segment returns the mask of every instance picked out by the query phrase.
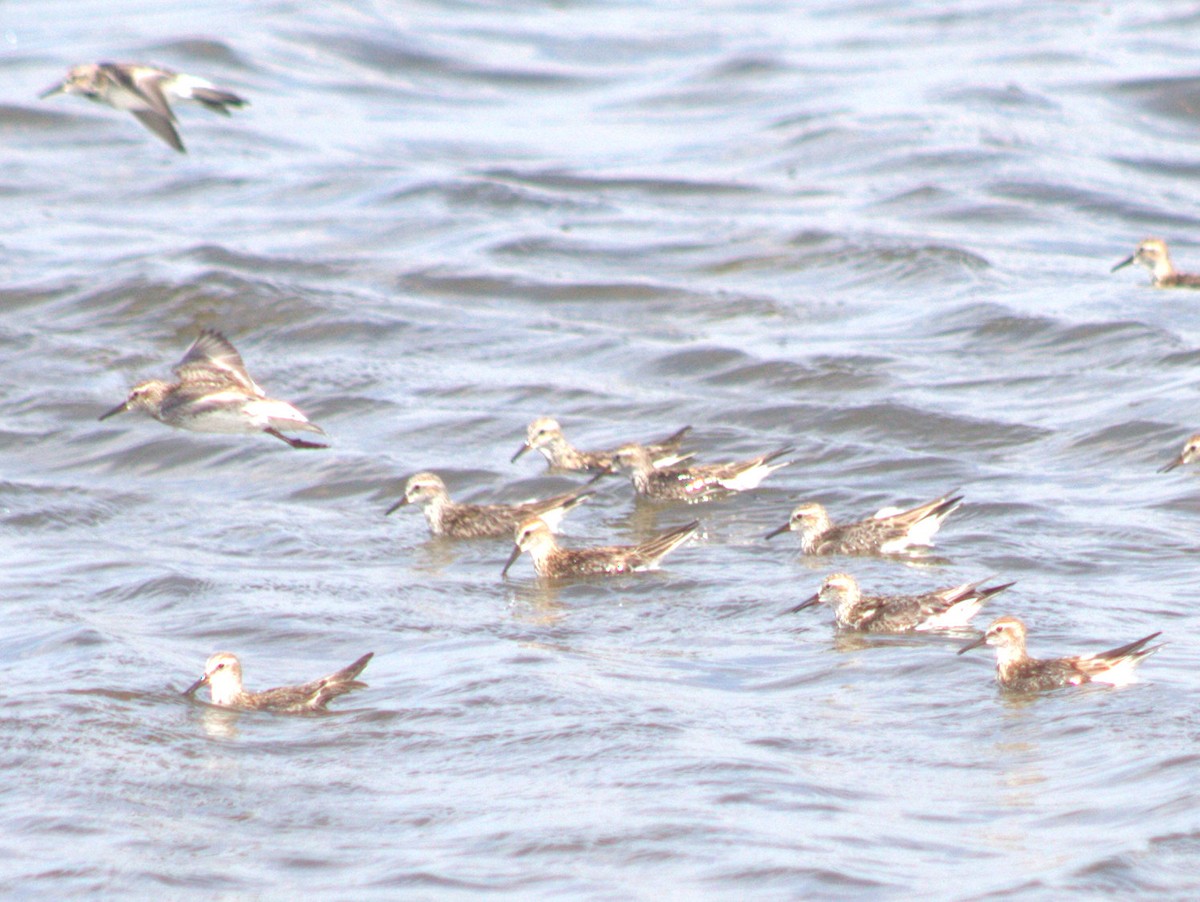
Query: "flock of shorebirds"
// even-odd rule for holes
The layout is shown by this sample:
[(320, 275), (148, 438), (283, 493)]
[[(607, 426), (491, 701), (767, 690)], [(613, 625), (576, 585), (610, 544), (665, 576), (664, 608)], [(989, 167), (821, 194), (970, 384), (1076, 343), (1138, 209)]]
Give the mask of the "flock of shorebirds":
[[(433, 536), (457, 539), (512, 538), (515, 544), (501, 571), (502, 577), (524, 552), (530, 555), (536, 576), (549, 581), (651, 570), (698, 531), (698, 520), (667, 529), (636, 545), (577, 548), (561, 546), (554, 535), (566, 514), (595, 494), (589, 486), (602, 476), (625, 470), (637, 495), (660, 502), (700, 503), (755, 489), (768, 475), (789, 464), (787, 446), (745, 460), (712, 464), (698, 463), (682, 448), (689, 426), (655, 441), (626, 443), (606, 451), (582, 451), (570, 444), (556, 420), (543, 416), (528, 425), (525, 441), (510, 459), (514, 462), (529, 450), (539, 451), (554, 470), (594, 473), (588, 487), (518, 504), (471, 504), (452, 501), (444, 481), (432, 471), (417, 472), (407, 480), (403, 497), (384, 512), (389, 515), (405, 505), (420, 506)], [(204, 330), (173, 369), (178, 381), (148, 380), (134, 385), (123, 402), (99, 416), (101, 420), (136, 409), (168, 425), (199, 432), (269, 435), (299, 449), (319, 449), (326, 445), (289, 436), (285, 432), (324, 432), (291, 403), (269, 397), (250, 376), (237, 349), (218, 331)], [(838, 629), (877, 633), (896, 633), (965, 627), (987, 601), (1013, 584), (985, 586), (979, 581), (912, 595), (863, 595), (854, 576), (838, 572), (826, 577), (817, 593), (786, 613), (794, 613), (820, 603), (830, 606)], [(904, 556), (928, 547), (945, 520), (962, 505), (962, 495), (951, 493), (909, 509), (887, 508), (856, 522), (835, 524), (821, 504), (809, 501), (797, 505), (787, 521), (763, 538), (796, 532), (803, 555)], [(1041, 660), (1026, 654), (1026, 626), (1014, 617), (1001, 617), (960, 653), (985, 643), (996, 647), (998, 682), (1008, 690), (1031, 692), (1095, 682), (1116, 685), (1132, 681), (1134, 665), (1162, 646), (1149, 644), (1159, 633), (1098, 654)], [(320, 710), (336, 696), (363, 685), (357, 678), (370, 659), (370, 654), (317, 682), (254, 693), (244, 690), (239, 659), (222, 651), (209, 658), (204, 673), (186, 692), (189, 696), (207, 683), (214, 706), (296, 712)]]
[[(465, 504), (452, 501), (443, 480), (430, 471), (409, 477), (403, 498), (385, 512), (389, 515), (403, 505), (420, 505), (434, 536), (462, 539), (510, 537), (515, 543), (501, 576), (526, 552), (538, 578), (553, 580), (651, 570), (698, 531), (695, 519), (635, 545), (578, 548), (562, 547), (554, 536), (565, 514), (595, 493), (588, 488), (519, 504)], [(174, 368), (176, 381), (148, 380), (135, 385), (124, 402), (103, 414), (100, 420), (137, 409), (168, 425), (199, 432), (246, 434), (262, 432), (301, 450), (328, 446), (284, 434), (290, 432), (324, 433), (291, 403), (268, 397), (250, 376), (236, 348), (218, 331), (204, 330)], [(554, 418), (534, 419), (512, 461), (535, 449), (558, 471), (591, 471), (593, 480), (620, 471), (628, 473), (636, 495), (662, 502), (701, 503), (756, 488), (772, 472), (788, 465), (788, 447), (730, 463), (702, 464), (682, 449), (689, 427), (655, 441), (627, 443), (606, 451), (580, 451), (570, 444)], [(103, 62), (72, 67), (65, 78), (41, 95), (75, 94), (131, 114), (175, 151), (184, 152), (171, 102), (191, 101), (225, 116), (248, 101), (203, 79), (151, 65)], [(913, 595), (863, 595), (853, 575), (836, 573), (826, 577), (817, 593), (787, 612), (794, 613), (820, 603), (831, 607), (838, 628), (880, 634), (965, 627), (987, 601), (1013, 584), (986, 586), (980, 581)], [(910, 509), (885, 509), (859, 521), (836, 525), (819, 503), (802, 502), (768, 539), (788, 531), (797, 533), (805, 555), (907, 555), (928, 546), (946, 518), (961, 506), (962, 496), (952, 493)], [(1008, 616), (997, 618), (977, 640), (959, 650), (959, 654), (986, 643), (996, 649), (997, 681), (1009, 691), (1034, 692), (1095, 682), (1117, 685), (1132, 681), (1136, 664), (1162, 646), (1149, 644), (1159, 632), (1097, 654), (1038, 660), (1026, 654), (1026, 625)], [(331, 699), (365, 684), (356, 680), (373, 656), (368, 653), (347, 667), (311, 683), (256, 692), (244, 689), (240, 662), (235, 655), (222, 651), (208, 658), (203, 676), (184, 692), (188, 697), (207, 684), (214, 706), (294, 712), (322, 711)], [(1112, 271), (1136, 263), (1150, 269), (1155, 287), (1200, 287), (1200, 275), (1176, 272), (1162, 239), (1147, 239)], [(1161, 471), (1200, 459), (1199, 433)]]

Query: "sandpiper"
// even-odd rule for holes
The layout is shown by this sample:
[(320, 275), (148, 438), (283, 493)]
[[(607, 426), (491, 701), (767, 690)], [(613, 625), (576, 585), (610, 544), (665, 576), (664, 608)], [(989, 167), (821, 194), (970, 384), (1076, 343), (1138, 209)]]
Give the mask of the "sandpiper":
[(913, 595), (862, 595), (855, 577), (845, 573), (833, 573), (824, 580), (818, 592), (786, 613), (794, 613), (819, 603), (833, 605), (837, 628), (866, 632), (893, 633), (962, 627), (970, 621), (988, 599), (1010, 587), (1013, 583), (981, 588), (983, 580)]
[(539, 518), (530, 518), (517, 527), (514, 548), (501, 573), (502, 577), (524, 551), (530, 554), (536, 574), (541, 578), (556, 579), (595, 574), (611, 575), (655, 569), (666, 555), (689, 539), (699, 528), (699, 520), (663, 532), (644, 542), (631, 546), (613, 546), (578, 549), (567, 549), (559, 547), (549, 527)]
[[(528, 424), (526, 441), (510, 459), (513, 463), (529, 450), (538, 450), (551, 467), (563, 470), (582, 470), (608, 472), (614, 468), (617, 450), (581, 451), (572, 446), (565, 437), (558, 422), (551, 417), (541, 417)], [(691, 455), (679, 455), (680, 444), (692, 427), (686, 426), (671, 435), (644, 445), (651, 457), (661, 465), (676, 463)]]
[(1166, 244), (1162, 239), (1148, 238), (1140, 243), (1133, 254), (1112, 267), (1111, 273), (1133, 263), (1137, 263), (1151, 270), (1153, 286), (1161, 288), (1180, 287), (1200, 288), (1200, 274), (1183, 273), (1177, 272), (1170, 258)]
[(939, 498), (914, 508), (897, 512), (895, 508), (885, 508), (866, 520), (839, 526), (832, 522), (823, 506), (815, 502), (802, 503), (794, 509), (787, 523), (766, 535), (767, 540), (790, 530), (800, 533), (802, 553), (809, 555), (839, 554), (843, 555), (904, 554), (915, 546), (931, 546), (933, 537), (947, 517), (961, 505), (962, 497), (952, 492)]
[(451, 500), (443, 480), (432, 472), (419, 472), (408, 479), (404, 497), (389, 508), (384, 515), (389, 515), (405, 504), (421, 504), (432, 535), (458, 538), (511, 537), (518, 524), (532, 517), (539, 517), (552, 530), (556, 530), (567, 512), (593, 495), (591, 491), (581, 490), (517, 504), (497, 504), (483, 505), (456, 503)]
[(268, 397), (250, 377), (238, 352), (222, 334), (211, 329), (202, 332), (173, 370), (180, 381), (147, 380), (133, 386), (126, 400), (98, 418), (104, 420), (125, 411), (137, 409), (170, 426), (198, 432), (237, 434), (264, 432), (298, 449), (324, 448), (328, 446), (282, 435), (281, 430), (325, 433), (291, 404)]
[(198, 103), (217, 113), (228, 116), (230, 107), (241, 107), (249, 102), (232, 92), (221, 90), (206, 80), (156, 66), (132, 63), (101, 62), (78, 65), (70, 69), (62, 82), (49, 88), (40, 95), (42, 99), (59, 93), (76, 94), (120, 110), (131, 112), (144, 126), (174, 149), (182, 153), (186, 151), (175, 127), (175, 117), (169, 101), (190, 101)]
[(997, 681), (1005, 689), (1021, 692), (1037, 692), (1094, 682), (1123, 686), (1136, 681), (1135, 665), (1160, 648), (1162, 644), (1144, 648), (1146, 644), (1162, 634), (1156, 632), (1120, 647), (1089, 655), (1042, 660), (1029, 657), (1026, 652), (1026, 626), (1018, 618), (1007, 616), (995, 620), (981, 637), (957, 651), (960, 655), (985, 643), (995, 647), (997, 660)]
[(1182, 450), (1176, 458), (1159, 469), (1158, 472), (1165, 473), (1170, 471), (1181, 465), (1188, 464), (1200, 459), (1200, 433), (1191, 436), (1186, 442)]
[(356, 680), (374, 654), (368, 652), (347, 667), (318, 680), (296, 686), (287, 686), (256, 692), (247, 691), (243, 688), (241, 663), (233, 653), (219, 651), (207, 660), (203, 676), (183, 692), (185, 696), (192, 696), (203, 684), (209, 684), (211, 704), (224, 707), (253, 710), (268, 710), (287, 713), (304, 713), (324, 710), (330, 700), (353, 689), (365, 688), (365, 684)]
[(631, 480), (636, 492), (641, 496), (662, 500), (706, 501), (755, 488), (773, 471), (789, 465), (792, 461), (778, 461), (780, 457), (793, 451), (792, 447), (784, 447), (752, 459), (728, 463), (688, 465), (658, 466), (645, 448), (637, 445), (626, 445), (618, 449), (616, 457), (618, 466), (629, 469)]

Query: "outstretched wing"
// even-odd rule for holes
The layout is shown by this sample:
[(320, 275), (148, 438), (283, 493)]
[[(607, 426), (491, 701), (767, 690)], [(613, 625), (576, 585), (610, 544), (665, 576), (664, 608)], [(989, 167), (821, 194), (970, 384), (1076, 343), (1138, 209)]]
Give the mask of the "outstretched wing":
[(174, 115), (163, 92), (162, 82), (174, 74), (155, 67), (147, 66), (112, 65), (106, 71), (110, 77), (128, 91), (136, 95), (144, 104), (146, 109), (153, 112), (169, 122), (174, 120)]
[(205, 328), (173, 370), (182, 382), (197, 381), (210, 381), (217, 379), (233, 381), (250, 393), (259, 397), (265, 397), (263, 390), (252, 380), (238, 351), (220, 332)]
[(175, 150), (186, 154), (186, 150), (176, 129), (171, 120), (152, 110), (133, 110), (132, 113), (145, 127)]

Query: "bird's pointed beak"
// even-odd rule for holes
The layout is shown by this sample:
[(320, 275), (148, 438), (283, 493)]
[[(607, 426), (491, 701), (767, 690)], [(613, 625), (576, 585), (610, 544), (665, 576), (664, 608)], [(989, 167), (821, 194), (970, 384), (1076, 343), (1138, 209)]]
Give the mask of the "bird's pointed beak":
[(202, 686), (208, 682), (210, 674), (206, 673), (196, 681), (187, 689), (182, 693), (186, 697), (190, 697)]
[(1171, 471), (1183, 463), (1183, 459), (1182, 455), (1167, 464), (1157, 470), (1158, 473), (1166, 473)]
[(811, 596), (799, 604), (785, 611), (784, 614), (793, 614), (815, 605), (819, 602), (819, 593), (816, 593)]
[(514, 463), (532, 447), (527, 443), (525, 443), (516, 451), (510, 459), (510, 463)]
[(612, 467), (608, 467), (600, 470), (585, 484), (589, 486), (595, 483), (603, 477), (615, 474), (616, 470)]
[(764, 538), (768, 540), (790, 530), (790, 522), (784, 524), (766, 535)]
[(960, 648), (956, 654), (961, 655), (968, 651), (975, 649), (985, 644), (987, 640), (986, 632), (974, 641)]
[(1125, 259), (1111, 268), (1110, 272), (1115, 272), (1135, 262), (1136, 254), (1134, 254)]
[(66, 89), (67, 83), (65, 82), (60, 82), (46, 89), (39, 94), (39, 98), (44, 99), (60, 93), (64, 93)]
[(129, 409), (129, 402), (126, 400), (103, 414), (97, 419), (101, 421), (126, 411)]
[(514, 545), (513, 549), (508, 558), (501, 572), (501, 578), (505, 577), (509, 569), (522, 553), (521, 545)]
[(402, 496), (399, 500), (389, 507), (385, 512), (385, 517), (390, 515), (404, 505), (408, 504), (408, 500), (406, 496)]

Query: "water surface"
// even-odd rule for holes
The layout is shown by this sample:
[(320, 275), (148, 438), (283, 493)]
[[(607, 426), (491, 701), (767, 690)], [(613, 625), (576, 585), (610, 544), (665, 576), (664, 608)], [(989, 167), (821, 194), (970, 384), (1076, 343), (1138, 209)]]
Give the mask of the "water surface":
[[(652, 5), (608, 3), (81, 4), (35, 3), (7, 10), (0, 273), (0, 544), (2, 548), (0, 886), (8, 895), (287, 896), (766, 897), (1194, 896), (1199, 890), (1195, 583), (1200, 484), (1189, 468), (1155, 474), (1197, 427), (1200, 296), (1151, 290), (1144, 270), (1107, 271), (1148, 234), (1168, 239), (1179, 263), (1200, 270), (1195, 50), (1200, 20), (1182, 9), (973, 4), (946, 11), (897, 3)], [(549, 413), (585, 448), (694, 426), (694, 448), (711, 461), (794, 444), (796, 461), (753, 493), (693, 510), (634, 503), (627, 482), (610, 480), (564, 524), (567, 543), (627, 542), (698, 514), (703, 535), (655, 574), (547, 588), (523, 560), (501, 581), (506, 544), (432, 542), (416, 511), (382, 517), (414, 470), (436, 469), (461, 499), (522, 498), (578, 485), (529, 456), (509, 465), (529, 419)], [(1142, 685), (1013, 701), (996, 693), (989, 654), (953, 655), (965, 637), (835, 638), (826, 612), (779, 617), (836, 569), (852, 570), (868, 591), (912, 591), (991, 575), (1018, 583), (991, 606), (1029, 622), (1035, 654), (1103, 648), (1161, 629), (1170, 644), (1144, 666)], [(326, 427), (329, 452), (294, 452), (272, 439), (192, 435), (132, 416), (96, 422), (138, 379), (164, 376), (200, 329), (213, 326), (235, 341), (257, 380)], [(228, 120), (188, 107), (178, 117), (188, 156), (175, 155), (127, 115), (74, 98), (35, 99), (72, 64), (101, 59), (154, 61), (211, 78), (252, 100)], [(762, 541), (799, 499), (817, 498), (843, 519), (958, 488), (967, 496), (927, 563), (801, 559), (789, 537)], [(365, 691), (340, 699), (330, 717), (294, 718), (214, 711), (178, 696), (216, 649), (240, 653), (251, 688), (310, 679), (374, 650)]]

